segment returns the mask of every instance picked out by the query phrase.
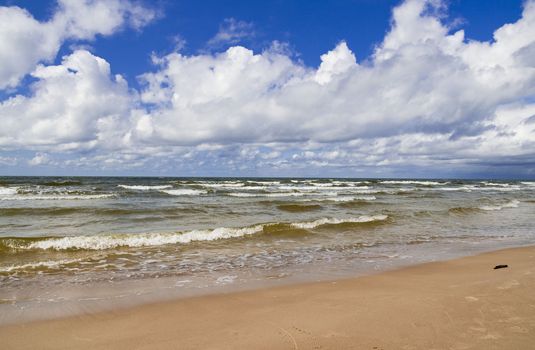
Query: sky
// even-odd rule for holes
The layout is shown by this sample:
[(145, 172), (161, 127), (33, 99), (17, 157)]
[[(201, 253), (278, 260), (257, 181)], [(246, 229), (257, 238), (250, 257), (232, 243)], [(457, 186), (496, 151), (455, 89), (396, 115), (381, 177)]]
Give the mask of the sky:
[(505, 0), (337, 0), (207, 1), (61, 0), (56, 1), (0, 0), (0, 175), (66, 175), (328, 177), (507, 178), (535, 179), (535, 1)]

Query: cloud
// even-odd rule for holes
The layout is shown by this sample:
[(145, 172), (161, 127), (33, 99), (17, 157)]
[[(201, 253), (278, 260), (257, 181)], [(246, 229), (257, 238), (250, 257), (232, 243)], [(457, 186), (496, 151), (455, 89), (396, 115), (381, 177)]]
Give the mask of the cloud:
[[(442, 22), (444, 6), (440, 1), (408, 0), (393, 10), (391, 26), (383, 41), (378, 43), (371, 57), (359, 61), (350, 49), (350, 44), (343, 41), (321, 56), (320, 67), (307, 67), (276, 45), (256, 53), (242, 46), (232, 46), (222, 52), (187, 55), (176, 52), (162, 56), (153, 56), (154, 70), (139, 76), (142, 89), (135, 91), (118, 75), (113, 75), (107, 61), (80, 49), (65, 57), (60, 65), (39, 67), (31, 73), (36, 80), (29, 96), (15, 96), (0, 104), (0, 117), (6, 125), (0, 132), (0, 147), (29, 149), (44, 152), (86, 152), (73, 164), (77, 166), (138, 167), (161, 173), (208, 174), (321, 175), (329, 174), (348, 175), (426, 175), (429, 170), (447, 175), (457, 171), (485, 173), (492, 169), (506, 173), (498, 164), (509, 164), (525, 175), (535, 173), (535, 129), (531, 120), (535, 112), (535, 1), (526, 2), (520, 19), (497, 29), (491, 42), (466, 40), (463, 30), (454, 30)], [(230, 19), (214, 39), (214, 43), (231, 43), (244, 37), (248, 27)], [(76, 35), (87, 38), (91, 26), (81, 26)]]
[(494, 116), (499, 106), (528, 99), (533, 96), (535, 85), (535, 71), (518, 56), (535, 41), (530, 24), (535, 18), (534, 3), (527, 3), (521, 20), (496, 31), (494, 43), (466, 41), (462, 30), (452, 33), (427, 9), (437, 2), (409, 0), (394, 10), (392, 28), (369, 61), (359, 65), (345, 42), (341, 42), (331, 51), (321, 56), (322, 63), (317, 69), (302, 66), (285, 55), (268, 50), (258, 54), (237, 45), (222, 53), (191, 56), (173, 54), (159, 58), (159, 70), (141, 76), (146, 86), (141, 95), (144, 102), (158, 105), (142, 123), (151, 128), (150, 136), (154, 141), (182, 145), (210, 142), (285, 142), (308, 141), (328, 143), (364, 138), (384, 137), (423, 132), (457, 137), (478, 134), (492, 126), (488, 121)]
[(16, 95), (0, 103), (0, 117), (2, 124), (0, 131), (0, 147), (7, 149), (43, 149), (60, 151), (89, 149), (122, 142), (123, 133), (115, 134), (116, 130), (128, 129), (126, 116), (131, 115), (135, 96), (128, 90), (126, 81), (119, 75), (112, 76), (109, 64), (104, 60), (84, 50), (78, 50), (63, 58), (62, 64), (54, 66), (38, 66), (31, 75), (38, 80), (31, 87), (33, 93), (29, 96)]
[(27, 163), (31, 166), (45, 165), (50, 163), (51, 161), (48, 155), (43, 153), (38, 153)]
[(63, 42), (67, 40), (92, 40), (97, 35), (111, 35), (125, 25), (139, 30), (155, 18), (157, 12), (125, 0), (58, 0), (58, 5), (51, 17), (48, 21), (41, 22), (37, 20), (27, 11), (18, 7), (0, 7), (0, 61), (0, 89), (12, 88), (16, 87), (24, 76), (33, 70), (39, 62), (51, 62), (55, 57)]
[(247, 38), (255, 37), (255, 33), (253, 24), (248, 22), (237, 20), (234, 18), (226, 18), (220, 26), (218, 31), (215, 36), (208, 40), (207, 46), (211, 48), (219, 48), (225, 45), (231, 45), (236, 44)]

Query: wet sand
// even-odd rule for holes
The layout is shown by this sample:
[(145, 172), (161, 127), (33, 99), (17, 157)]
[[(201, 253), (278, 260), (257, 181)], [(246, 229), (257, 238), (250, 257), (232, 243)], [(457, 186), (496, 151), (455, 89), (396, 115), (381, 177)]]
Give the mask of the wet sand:
[[(535, 343), (535, 246), (498, 251), (449, 261), (424, 264), (374, 275), (338, 281), (313, 283), (234, 293), (184, 299), (135, 307), (129, 309), (0, 327), (1, 349), (269, 349), (532, 349)], [(494, 270), (494, 265), (507, 264), (508, 268)]]

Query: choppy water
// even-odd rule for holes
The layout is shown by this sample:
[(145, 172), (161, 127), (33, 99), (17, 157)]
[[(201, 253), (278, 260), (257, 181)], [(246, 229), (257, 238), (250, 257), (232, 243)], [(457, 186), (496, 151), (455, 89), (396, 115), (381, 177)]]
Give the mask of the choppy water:
[(279, 281), (328, 279), (417, 262), (446, 258), (501, 247), (531, 244), (535, 242), (535, 182), (522, 181), (307, 179), (96, 178), (0, 177), (0, 311), (4, 311), (4, 321), (8, 321), (14, 311), (65, 301), (76, 302), (83, 300), (116, 298), (142, 294), (179, 295), (186, 290), (189, 295), (214, 290), (219, 286), (238, 285), (244, 286)]

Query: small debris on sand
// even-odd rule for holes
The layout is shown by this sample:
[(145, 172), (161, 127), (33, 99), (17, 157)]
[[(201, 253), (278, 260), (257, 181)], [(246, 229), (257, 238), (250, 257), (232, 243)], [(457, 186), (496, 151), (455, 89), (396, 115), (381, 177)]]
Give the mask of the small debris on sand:
[(496, 270), (497, 269), (508, 268), (508, 265), (497, 265), (493, 268)]

